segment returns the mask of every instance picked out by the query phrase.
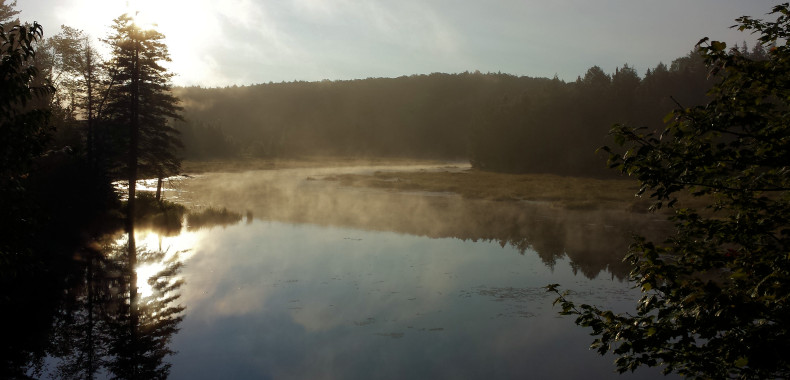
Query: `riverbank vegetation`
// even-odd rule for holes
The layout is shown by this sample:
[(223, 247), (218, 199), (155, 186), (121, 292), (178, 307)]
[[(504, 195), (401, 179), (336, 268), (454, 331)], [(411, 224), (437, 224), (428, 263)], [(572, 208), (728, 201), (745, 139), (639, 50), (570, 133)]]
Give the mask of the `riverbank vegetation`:
[(202, 160), (185, 160), (182, 165), (184, 173), (188, 175), (210, 172), (238, 172), (262, 170), (309, 168), (355, 167), (364, 166), (379, 166), (383, 165), (390, 166), (407, 166), (440, 165), (446, 164), (447, 161), (410, 158), (386, 157), (370, 157), (364, 158), (356, 157), (322, 156), (310, 155), (306, 156), (283, 158), (267, 158), (239, 157), (228, 159)]
[(186, 219), (187, 228), (191, 230), (198, 230), (202, 228), (217, 226), (225, 227), (239, 223), (243, 216), (239, 213), (231, 211), (226, 208), (221, 208), (207, 207), (187, 214)]
[(400, 191), (419, 191), (457, 194), (467, 199), (480, 199), (507, 202), (511, 201), (518, 202), (522, 201), (547, 203), (559, 208), (592, 210), (599, 209), (626, 210), (647, 210), (647, 203), (634, 196), (639, 188), (634, 180), (626, 179), (605, 180), (599, 179), (560, 176), (552, 174), (516, 174), (489, 172), (476, 169), (457, 171), (377, 172), (371, 175), (349, 174), (341, 174), (323, 179), (337, 181), (344, 186), (368, 187)]
[[(761, 379), (790, 377), (790, 329), (790, 255), (790, 128), (788, 115), (790, 95), (790, 4), (775, 5), (768, 21), (744, 16), (738, 19), (738, 29), (756, 34), (763, 45), (770, 47), (765, 59), (753, 59), (719, 41), (700, 40), (700, 49), (711, 75), (718, 79), (707, 105), (676, 110), (659, 132), (619, 124), (612, 128), (617, 146), (606, 149), (612, 167), (639, 180), (641, 192), (651, 195), (654, 207), (670, 207), (673, 212), (674, 233), (662, 243), (637, 237), (626, 259), (635, 267), (629, 277), (643, 292), (634, 313), (621, 313), (592, 305), (574, 303), (572, 294), (558, 292), (558, 284), (548, 285), (548, 290), (560, 293), (555, 303), (562, 305), (562, 314), (576, 316), (576, 324), (590, 328), (595, 339), (590, 346), (601, 354), (614, 353), (619, 372), (633, 371), (642, 366), (661, 366), (665, 373), (675, 373), (691, 378), (722, 378)], [(704, 200), (703, 206), (694, 207), (678, 202), (678, 195), (685, 193)]]
[[(46, 39), (41, 25), (19, 23), (13, 5), (0, 0), (0, 259), (0, 310), (12, 310), (0, 320), (10, 331), (1, 350), (0, 378), (25, 378), (50, 355), (63, 353), (50, 338), (69, 318), (91, 317), (85, 324), (61, 333), (106, 339), (91, 318), (101, 305), (117, 312), (105, 324), (117, 334), (96, 360), (75, 361), (65, 377), (94, 378), (100, 361), (117, 378), (167, 377), (167, 340), (176, 330), (183, 308), (155, 311), (159, 326), (142, 326), (138, 306), (134, 221), (145, 221), (176, 230), (183, 219), (184, 208), (135, 191), (138, 177), (161, 178), (183, 171), (181, 158), (193, 159), (186, 168), (193, 171), (268, 169), (432, 160), (469, 162), (473, 169), (424, 172), (377, 172), (370, 175), (338, 175), (321, 178), (345, 186), (363, 186), (389, 190), (449, 193), (496, 202), (540, 202), (571, 210), (603, 209), (640, 210), (670, 206), (678, 232), (662, 246), (638, 239), (629, 257), (636, 269), (631, 275), (644, 291), (637, 315), (620, 315), (559, 297), (563, 310), (600, 337), (593, 344), (601, 353), (614, 352), (623, 371), (646, 365), (664, 365), (668, 372), (705, 377), (788, 377), (787, 344), (788, 256), (788, 98), (790, 12), (786, 4), (775, 8), (776, 23), (740, 18), (740, 29), (760, 33), (760, 44), (728, 50), (723, 42), (706, 42), (668, 65), (660, 63), (641, 75), (626, 63), (610, 74), (595, 65), (574, 81), (474, 72), (337, 81), (274, 83), (222, 88), (171, 88), (172, 74), (161, 65), (170, 59), (163, 34), (139, 28), (129, 14), (116, 18), (105, 41), (110, 54), (102, 58), (89, 35), (68, 26)], [(190, 216), (193, 226), (239, 222), (240, 214), (211, 209)], [(129, 238), (122, 248), (102, 250), (102, 235), (124, 226)], [(597, 156), (596, 149), (611, 142), (607, 138), (612, 123), (618, 123), (612, 133), (625, 151), (607, 148)], [(125, 207), (110, 183), (122, 179), (129, 184)], [(161, 281), (159, 308), (179, 286)], [(96, 354), (92, 343), (68, 350), (73, 358)], [(173, 276), (181, 264), (173, 262), (162, 276)], [(634, 198), (634, 193), (654, 198), (655, 202)]]
[[(548, 173), (562, 175), (612, 177), (617, 175), (606, 169), (606, 155), (595, 155), (596, 149), (607, 144), (607, 134), (611, 125), (618, 122), (659, 128), (664, 115), (676, 108), (703, 104), (714, 79), (709, 77), (698, 50), (640, 73), (626, 64), (609, 74), (596, 65), (570, 83), (559, 79), (521, 77), (500, 73), (467, 72), (455, 74), (438, 73), (390, 78), (373, 78), (344, 81), (274, 83), (218, 88), (187, 87), (173, 89), (183, 101), (184, 121), (177, 124), (185, 143), (184, 156), (191, 160), (221, 160), (241, 157), (259, 159), (289, 159), (308, 156), (375, 158), (407, 157), (412, 158), (467, 161), (480, 170), (517, 173)], [(766, 54), (761, 45), (741, 48), (744, 55), (760, 58)]]
[[(177, 99), (170, 94), (169, 79), (171, 75), (159, 63), (167, 58), (167, 48), (158, 32), (138, 28), (129, 15), (120, 15), (112, 28), (114, 33), (105, 41), (112, 53), (106, 60), (99, 56), (90, 38), (78, 30), (66, 27), (59, 34), (44, 39), (43, 26), (16, 21), (15, 2), (8, 4), (0, 0), (0, 231), (0, 309), (14, 312), (3, 313), (0, 323), (11, 327), (0, 350), (0, 378), (28, 378), (39, 375), (46, 356), (63, 357), (58, 373), (65, 378), (94, 378), (102, 369), (119, 378), (165, 378), (170, 368), (163, 360), (170, 352), (165, 343), (177, 329), (183, 307), (168, 305), (178, 298), (177, 286), (166, 279), (154, 285), (154, 295), (144, 298), (137, 293), (137, 264), (164, 258), (162, 253), (137, 251), (134, 239), (135, 210), (139, 218), (150, 218), (152, 223), (171, 225), (181, 221), (178, 208), (153, 198), (135, 205), (134, 185), (139, 175), (161, 178), (178, 171), (178, 138), (171, 121), (178, 118)], [(124, 207), (111, 183), (122, 177), (130, 182), (129, 199)], [(107, 242), (108, 236), (125, 226), (129, 238), (121, 247)], [(166, 277), (177, 273), (179, 264), (171, 263), (161, 274)]]

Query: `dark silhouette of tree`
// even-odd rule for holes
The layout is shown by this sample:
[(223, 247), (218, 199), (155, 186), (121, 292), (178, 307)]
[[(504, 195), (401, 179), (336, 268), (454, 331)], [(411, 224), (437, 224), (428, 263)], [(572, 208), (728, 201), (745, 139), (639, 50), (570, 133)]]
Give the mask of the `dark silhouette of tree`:
[(635, 69), (625, 64), (621, 67), (617, 68), (612, 78), (612, 101), (619, 109), (615, 109), (616, 115), (621, 120), (611, 120), (608, 122), (625, 122), (634, 120), (639, 116), (636, 112), (638, 99), (637, 92), (641, 84), (641, 81)]
[[(179, 130), (184, 147), (183, 155), (187, 159), (193, 159), (197, 160), (223, 158), (232, 158), (237, 157), (240, 153), (240, 148), (237, 142), (232, 137), (227, 135), (219, 125), (210, 122), (186, 120), (176, 124), (176, 128)], [(274, 147), (264, 147), (262, 144), (252, 148), (256, 151), (250, 153), (254, 156), (266, 156), (268, 152), (272, 151)]]
[[(635, 266), (629, 277), (643, 290), (634, 314), (619, 314), (590, 305), (576, 305), (563, 294), (555, 301), (562, 305), (562, 314), (577, 316), (576, 323), (591, 328), (596, 338), (592, 345), (600, 354), (615, 353), (617, 369), (622, 372), (645, 366), (663, 366), (665, 371), (695, 378), (790, 378), (790, 332), (790, 312), (787, 301), (790, 296), (790, 132), (788, 121), (790, 90), (790, 9), (787, 3), (773, 7), (774, 21), (755, 20), (747, 16), (738, 19), (738, 28), (756, 33), (761, 44), (771, 47), (765, 60), (753, 60), (736, 47), (728, 50), (724, 42), (701, 40), (698, 50), (711, 76), (718, 78), (706, 105), (676, 109), (663, 129), (654, 133), (620, 124), (611, 129), (617, 143), (624, 146), (625, 152), (608, 148), (611, 166), (641, 181), (640, 194), (647, 193), (654, 199), (653, 209), (668, 206), (674, 210), (675, 233), (661, 245), (637, 237), (626, 259)], [(687, 207), (679, 196), (686, 192), (707, 204), (703, 210)], [(557, 291), (558, 285), (549, 285), (549, 290)]]
[(765, 49), (762, 44), (758, 43), (754, 45), (754, 46), (747, 56), (751, 59), (757, 61), (767, 60), (769, 57), (768, 53)]
[(177, 154), (180, 144), (177, 131), (171, 123), (171, 119), (180, 119), (178, 99), (171, 94), (170, 80), (173, 74), (168, 72), (160, 63), (170, 60), (164, 39), (164, 35), (153, 29), (144, 29), (136, 24), (131, 16), (124, 14), (114, 20), (113, 33), (104, 41), (112, 48), (111, 74), (114, 84), (107, 106), (107, 116), (116, 126), (128, 131), (126, 137), (127, 158), (124, 170), (129, 183), (129, 209), (133, 210), (135, 191), (135, 182), (140, 174), (155, 176), (161, 180), (165, 176), (175, 173), (181, 165)]
[[(45, 40), (45, 46), (50, 59), (48, 74), (59, 94), (53, 100), (53, 108), (64, 108), (64, 118), (78, 125), (84, 132), (88, 161), (95, 165), (95, 150), (96, 128), (101, 100), (101, 95), (107, 91), (105, 73), (103, 69), (103, 62), (88, 36), (82, 31), (63, 25), (59, 34)], [(77, 118), (82, 121), (77, 124)]]
[(8, 33), (0, 30), (0, 123), (0, 173), (0, 188), (8, 189), (19, 184), (30, 171), (33, 159), (43, 153), (50, 131), (48, 126), (49, 110), (39, 105), (42, 98), (46, 99), (53, 91), (52, 86), (47, 83), (38, 86), (35, 82), (39, 69), (31, 63), (35, 55), (35, 44), (42, 36), (42, 27), (37, 23), (32, 26), (13, 26)]
[(110, 333), (106, 318), (113, 309), (112, 301), (114, 296), (111, 284), (116, 280), (117, 266), (107, 254), (109, 245), (105, 245), (103, 251), (89, 246), (80, 251), (80, 265), (68, 292), (69, 296), (62, 306), (53, 338), (55, 348), (49, 354), (60, 359), (55, 370), (59, 378), (94, 379), (106, 364), (109, 353)]
[[(558, 79), (519, 77), (505, 74), (477, 73), (415, 75), (396, 78), (369, 78), (364, 80), (278, 83), (212, 89), (193, 87), (175, 89), (187, 106), (183, 112), (188, 122), (179, 124), (185, 139), (185, 154), (194, 159), (217, 157), (230, 145), (242, 156), (267, 158), (312, 155), (328, 155), (348, 157), (398, 157), (469, 159), (475, 167), (504, 172), (538, 172), (568, 175), (617, 176), (604, 167), (605, 155), (596, 156), (595, 150), (606, 143), (605, 136), (613, 122), (638, 123), (658, 127), (663, 116), (676, 107), (674, 99), (687, 106), (703, 104), (710, 82), (699, 54), (693, 53), (674, 62), (672, 66), (660, 65), (646, 73), (643, 80), (630, 65), (623, 65), (610, 75), (597, 66), (590, 68), (578, 81), (567, 83)], [(203, 142), (219, 141), (215, 146)]]
[(68, 295), (60, 306), (51, 338), (53, 342), (48, 354), (57, 359), (53, 373), (59, 378), (71, 378), (92, 379), (108, 371), (117, 379), (158, 379), (167, 377), (170, 367), (165, 358), (173, 353), (169, 346), (172, 335), (176, 333), (183, 316), (184, 307), (178, 304), (183, 281), (179, 276), (182, 264), (177, 253), (168, 256), (163, 251), (138, 251), (136, 255), (137, 264), (158, 264), (162, 269), (148, 280), (152, 291), (133, 304), (131, 297), (137, 284), (136, 268), (131, 267), (127, 252), (129, 242), (120, 245), (111, 241), (116, 235), (112, 235), (101, 250), (88, 248), (80, 252), (81, 259), (77, 269), (71, 273), (64, 293)]
[(96, 194), (102, 191), (102, 184), (108, 181), (109, 175), (105, 148), (113, 143), (105, 139), (98, 145), (97, 140), (103, 137), (98, 129), (102, 102), (110, 86), (102, 61), (88, 36), (81, 31), (64, 25), (59, 33), (44, 40), (36, 60), (36, 64), (55, 87), (56, 92), (50, 105), (53, 125), (56, 131), (52, 141), (52, 148), (66, 148), (81, 156), (91, 175), (85, 190), (91, 194)]
[(611, 84), (612, 80), (610, 76), (603, 71), (603, 69), (596, 65), (588, 69), (583, 78), (579, 79), (577, 82), (585, 86), (597, 91), (606, 91)]
[(105, 41), (112, 50), (110, 75), (114, 84), (107, 103), (107, 116), (112, 125), (125, 133), (126, 164), (124, 169), (128, 184), (127, 221), (126, 226), (128, 237), (126, 271), (128, 281), (119, 294), (128, 294), (122, 307), (122, 317), (114, 324), (121, 327), (117, 329), (115, 335), (120, 343), (114, 345), (114, 354), (117, 359), (110, 369), (118, 376), (124, 378), (149, 378), (162, 372), (157, 365), (136, 364), (146, 357), (143, 348), (152, 343), (146, 340), (148, 335), (138, 327), (145, 316), (140, 314), (140, 299), (136, 285), (137, 250), (134, 237), (134, 227), (136, 204), (136, 183), (140, 173), (157, 175), (160, 179), (180, 164), (174, 153), (178, 145), (177, 132), (168, 123), (168, 118), (179, 118), (177, 100), (170, 92), (170, 80), (172, 76), (160, 63), (169, 59), (163, 35), (152, 29), (144, 29), (137, 25), (131, 16), (124, 14), (114, 20), (113, 32)]
[[(0, 0), (0, 24), (12, 23), (17, 23), (19, 22), (13, 18), (21, 12), (15, 9), (17, 2), (16, 0), (6, 3), (6, 0)], [(11, 30), (9, 25), (9, 29), (4, 31)]]
[[(174, 352), (168, 347), (172, 336), (178, 331), (178, 326), (183, 318), (184, 307), (176, 303), (180, 296), (179, 289), (184, 281), (177, 277), (182, 266), (177, 253), (167, 260), (163, 251), (136, 251), (135, 260), (128, 260), (128, 247), (136, 247), (133, 234), (128, 234), (127, 247), (119, 247), (117, 264), (121, 274), (114, 285), (117, 296), (113, 303), (113, 312), (108, 314), (109, 320), (110, 340), (108, 350), (107, 368), (117, 379), (167, 379), (171, 365), (164, 360)], [(132, 297), (138, 297), (136, 264), (159, 262), (164, 268), (147, 281), (152, 289), (151, 294), (136, 301)]]
[[(51, 138), (54, 126), (62, 127), (68, 123), (78, 126), (87, 121), (87, 141), (92, 146), (102, 101), (95, 95), (107, 89), (101, 83), (101, 68), (95, 52), (81, 32), (68, 28), (44, 45), (38, 45), (43, 33), (42, 26), (34, 25), (1, 25), (0, 30), (0, 227), (3, 237), (0, 241), (0, 323), (9, 328), (0, 347), (0, 378), (26, 378), (40, 375), (46, 355), (64, 358), (56, 370), (60, 377), (93, 378), (102, 367), (107, 368), (118, 351), (111, 351), (113, 320), (129, 321), (126, 331), (137, 338), (134, 353), (149, 362), (138, 366), (153, 369), (134, 373), (144, 373), (139, 378), (164, 377), (168, 365), (162, 361), (169, 351), (166, 344), (177, 328), (183, 308), (174, 304), (180, 282), (173, 280), (181, 265), (175, 261), (167, 263), (153, 286), (154, 295), (140, 300), (135, 286), (118, 284), (136, 284), (134, 269), (138, 260), (136, 248), (119, 258), (95, 250), (90, 242), (107, 229), (117, 228), (117, 220), (101, 213), (118, 204), (106, 178), (95, 181), (96, 172), (87, 172), (75, 145), (74, 151), (59, 150)], [(154, 129), (160, 126), (158, 116), (174, 112), (167, 105), (175, 98), (156, 95), (156, 89), (170, 89), (153, 79), (158, 73), (144, 70), (141, 83), (156, 82), (140, 91), (143, 105), (155, 116), (143, 115), (139, 124), (149, 144), (162, 143), (162, 138)], [(102, 182), (103, 197), (116, 203), (101, 203), (78, 187), (64, 185), (87, 181)], [(19, 13), (3, 1), (0, 5), (0, 17), (4, 21)], [(118, 122), (121, 95), (115, 94), (111, 121)], [(149, 71), (153, 55), (143, 51), (140, 59)], [(119, 307), (116, 288), (127, 289)], [(162, 258), (152, 253), (140, 260)], [(160, 159), (164, 154), (159, 152), (146, 157)], [(124, 313), (121, 317), (105, 317), (119, 312)], [(130, 134), (118, 134), (128, 140)]]

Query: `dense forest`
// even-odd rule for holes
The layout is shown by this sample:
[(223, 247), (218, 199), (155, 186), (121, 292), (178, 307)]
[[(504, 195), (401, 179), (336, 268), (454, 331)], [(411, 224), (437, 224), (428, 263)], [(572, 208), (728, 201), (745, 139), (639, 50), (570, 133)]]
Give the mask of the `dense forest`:
[[(676, 59), (668, 66), (661, 63), (641, 76), (627, 64), (609, 75), (596, 65), (573, 82), (544, 78), (519, 77), (500, 73), (475, 73), (415, 75), (396, 78), (372, 78), (348, 81), (294, 82), (220, 88), (174, 88), (184, 107), (184, 122), (179, 123), (187, 159), (205, 159), (242, 155), (254, 157), (295, 157), (307, 155), (335, 155), (357, 157), (411, 157), (468, 160), (479, 169), (507, 172), (547, 172), (568, 175), (613, 175), (605, 166), (605, 158), (595, 156), (595, 150), (606, 143), (607, 133), (614, 122), (658, 128), (664, 115), (676, 108), (703, 104), (713, 82), (699, 54), (693, 51), (686, 56)], [(740, 48), (743, 54), (757, 58), (766, 56), (759, 44), (754, 49)]]
[[(710, 202), (702, 209), (674, 208), (674, 235), (661, 246), (638, 237), (629, 254), (630, 277), (643, 292), (636, 314), (619, 314), (571, 301), (552, 284), (563, 314), (578, 315), (577, 324), (592, 328), (598, 353), (621, 355), (616, 362), (619, 371), (665, 363), (667, 372), (710, 378), (788, 378), (787, 350), (790, 226), (788, 103), (790, 96), (790, 10), (786, 4), (773, 8), (778, 21), (766, 23), (743, 16), (739, 28), (761, 34), (759, 46), (728, 49), (725, 43), (704, 40), (688, 55), (639, 73), (627, 64), (608, 74), (596, 65), (572, 82), (495, 73), (435, 74), (339, 81), (275, 83), (223, 88), (172, 88), (172, 74), (161, 64), (170, 58), (162, 33), (139, 27), (128, 13), (116, 18), (102, 42), (110, 53), (103, 58), (90, 35), (68, 27), (45, 39), (42, 25), (19, 22), (15, 1), (0, 0), (0, 305), (0, 323), (8, 329), (0, 349), (0, 379), (41, 377), (47, 361), (60, 358), (55, 375), (65, 378), (166, 378), (170, 370), (168, 345), (183, 318), (184, 307), (177, 304), (181, 284), (178, 253), (165, 261), (165, 252), (137, 249), (134, 225), (149, 221), (165, 231), (180, 230), (183, 219), (196, 226), (237, 222), (242, 216), (219, 210), (184, 217), (185, 207), (136, 191), (137, 179), (167, 177), (181, 172), (181, 159), (268, 158), (311, 156), (428, 158), (467, 160), (476, 168), (488, 171), (593, 176), (628, 175), (640, 180), (640, 191), (654, 198), (653, 208), (675, 205), (682, 190)], [(542, 237), (523, 238), (517, 229), (489, 229), (491, 239), (525, 249), (530, 245), (550, 267), (565, 254), (579, 265), (571, 269), (604, 268), (604, 263), (575, 256), (563, 220), (524, 222), (524, 214), (511, 214), (509, 222)], [(138, 291), (137, 265), (161, 262), (164, 268), (149, 278), (150, 295)], [(596, 156), (595, 149), (607, 143), (610, 129), (623, 150), (604, 149), (606, 155)], [(113, 185), (121, 179), (129, 185), (125, 202)], [(605, 156), (620, 173), (606, 169)], [(573, 237), (589, 248), (589, 239)], [(627, 264), (611, 273), (626, 273)]]
[[(164, 260), (164, 252), (136, 249), (133, 226), (144, 218), (175, 221), (180, 227), (184, 207), (149, 196), (135, 196), (135, 184), (138, 177), (161, 178), (178, 172), (180, 141), (171, 121), (180, 119), (177, 99), (170, 94), (170, 73), (159, 64), (170, 59), (161, 32), (139, 28), (127, 13), (117, 17), (105, 42), (111, 53), (105, 60), (98, 52), (89, 36), (65, 25), (59, 33), (45, 39), (43, 25), (18, 21), (16, 2), (0, 1), (0, 232), (0, 311), (0, 324), (11, 327), (0, 346), (0, 379), (45, 377), (44, 362), (53, 358), (62, 359), (55, 370), (58, 378), (95, 378), (104, 371), (114, 378), (166, 378), (170, 367), (163, 359), (172, 353), (166, 345), (180, 323), (183, 307), (171, 304), (178, 299), (180, 283), (172, 281), (181, 264), (174, 261), (155, 276), (160, 283), (152, 286), (152, 294), (138, 293), (136, 265)], [(112, 183), (124, 178), (129, 185), (128, 200), (122, 202)], [(120, 244), (117, 231), (125, 231), (127, 240)]]

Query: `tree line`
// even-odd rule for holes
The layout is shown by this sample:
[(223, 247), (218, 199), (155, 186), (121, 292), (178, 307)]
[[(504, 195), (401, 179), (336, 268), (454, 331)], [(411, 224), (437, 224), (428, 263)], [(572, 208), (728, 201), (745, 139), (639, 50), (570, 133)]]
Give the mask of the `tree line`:
[[(42, 25), (19, 22), (15, 2), (0, 1), (0, 232), (0, 309), (5, 310), (0, 321), (11, 330), (0, 348), (0, 378), (27, 378), (38, 373), (46, 356), (71, 357), (72, 363), (64, 362), (62, 377), (94, 378), (102, 367), (118, 378), (165, 378), (170, 366), (163, 360), (170, 352), (166, 345), (180, 320), (182, 308), (170, 304), (177, 299), (177, 284), (163, 281), (154, 300), (137, 294), (137, 261), (159, 253), (138, 251), (134, 242), (134, 223), (137, 211), (135, 188), (137, 177), (164, 177), (179, 171), (181, 144), (172, 120), (180, 119), (178, 99), (171, 93), (170, 74), (161, 64), (170, 59), (162, 33), (137, 26), (133, 17), (125, 13), (114, 20), (109, 33), (102, 41), (111, 51), (106, 60), (98, 54), (91, 37), (76, 29), (63, 26), (59, 34), (45, 38)], [(122, 248), (100, 253), (97, 247), (102, 237), (124, 226), (129, 237)], [(123, 179), (129, 184), (128, 201), (123, 205), (111, 182)], [(170, 280), (178, 270), (177, 264), (162, 275)]]
[[(575, 81), (567, 82), (557, 79), (522, 77), (499, 73), (474, 73), (416, 75), (393, 78), (373, 78), (345, 81), (289, 82), (215, 88), (186, 87), (174, 90), (184, 102), (184, 122), (177, 125), (185, 138), (185, 156), (196, 159), (242, 155), (256, 157), (290, 157), (308, 155), (370, 156), (385, 157), (391, 156), (469, 160), (478, 169), (506, 172), (544, 172), (568, 175), (612, 175), (605, 167), (605, 156), (596, 158), (595, 150), (605, 144), (609, 127), (618, 122), (660, 128), (662, 117), (676, 108), (703, 104), (712, 83), (699, 52), (691, 51), (688, 55), (674, 60), (668, 65), (661, 63), (640, 75), (626, 63), (610, 75), (595, 65)], [(740, 50), (749, 57), (764, 57), (766, 53), (760, 44), (751, 49), (744, 45)]]

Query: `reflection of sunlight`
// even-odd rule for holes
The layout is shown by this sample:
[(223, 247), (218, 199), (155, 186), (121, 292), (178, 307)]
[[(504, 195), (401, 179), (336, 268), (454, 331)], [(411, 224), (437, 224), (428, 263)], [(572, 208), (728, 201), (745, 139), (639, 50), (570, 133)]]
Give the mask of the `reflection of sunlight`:
[(152, 287), (148, 283), (148, 279), (155, 275), (165, 267), (160, 263), (154, 263), (152, 264), (147, 264), (138, 266), (136, 270), (138, 278), (137, 279), (137, 283), (138, 293), (140, 297), (144, 298), (152, 295), (153, 291)]
[(193, 255), (191, 251), (202, 235), (201, 231), (188, 231), (183, 227), (181, 231), (177, 236), (165, 236), (151, 230), (140, 230), (136, 231), (135, 236), (136, 245), (138, 249), (150, 251), (160, 251), (165, 252), (164, 260), (168, 260), (178, 253), (182, 261), (187, 259)]
[[(179, 184), (187, 177), (180, 175), (177, 175), (164, 178), (163, 179), (162, 193), (174, 192), (178, 193)], [(147, 192), (154, 193), (157, 188), (157, 178), (152, 179), (140, 179), (136, 181), (136, 192)], [(112, 184), (115, 190), (123, 201), (128, 200), (128, 181), (124, 180), (113, 181)], [(170, 195), (171, 201), (173, 197), (178, 198), (178, 195)]]
[[(135, 233), (135, 240), (138, 250), (143, 251), (160, 251), (165, 253), (162, 262), (147, 263), (143, 262), (139, 263), (136, 269), (138, 294), (142, 297), (152, 296), (153, 290), (152, 288), (147, 281), (165, 268), (164, 261), (170, 260), (173, 256), (178, 255), (180, 261), (184, 261), (191, 257), (193, 253), (193, 249), (202, 235), (201, 231), (195, 231), (191, 232), (183, 228), (181, 232), (178, 236), (163, 236), (155, 232), (148, 230), (142, 230)], [(123, 238), (118, 242), (125, 245), (127, 239)]]

